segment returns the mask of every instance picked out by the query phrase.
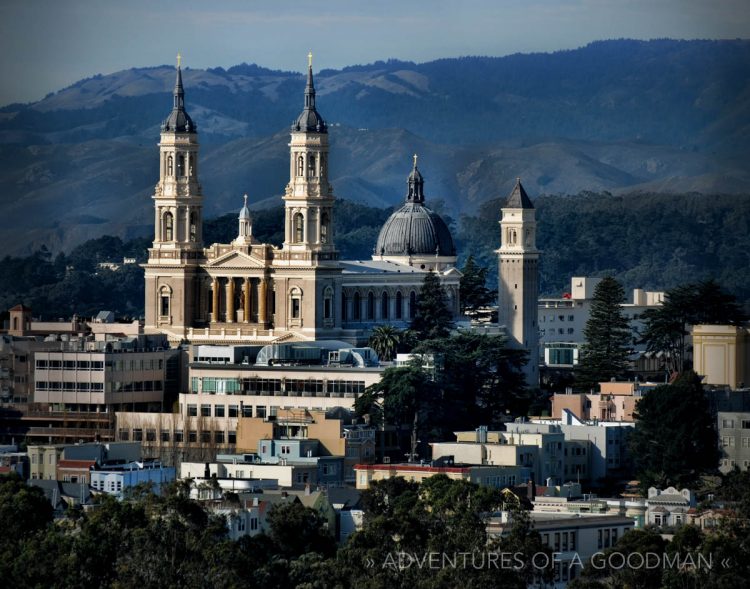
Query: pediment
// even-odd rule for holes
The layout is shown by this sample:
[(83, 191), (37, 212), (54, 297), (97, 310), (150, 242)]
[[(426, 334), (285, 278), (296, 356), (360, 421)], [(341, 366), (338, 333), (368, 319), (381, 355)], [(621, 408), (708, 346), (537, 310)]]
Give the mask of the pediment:
[(247, 254), (243, 252), (234, 250), (227, 252), (212, 260), (208, 261), (204, 266), (208, 269), (263, 269), (265, 266), (265, 259)]

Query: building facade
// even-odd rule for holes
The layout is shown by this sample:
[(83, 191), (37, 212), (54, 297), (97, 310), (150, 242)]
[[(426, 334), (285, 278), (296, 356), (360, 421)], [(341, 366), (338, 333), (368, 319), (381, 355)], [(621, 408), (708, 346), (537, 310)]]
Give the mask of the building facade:
[(303, 110), (292, 126), (289, 147), (289, 182), (284, 191), (284, 241), (280, 248), (259, 242), (252, 234), (252, 219), (246, 204), (240, 210), (238, 235), (231, 243), (203, 246), (202, 229), (203, 192), (199, 179), (199, 148), (197, 126), (186, 112), (181, 73), (178, 65), (172, 111), (162, 125), (160, 147), (160, 177), (154, 193), (154, 240), (145, 269), (145, 331), (165, 333), (173, 343), (186, 340), (195, 343), (265, 343), (339, 338), (355, 344), (366, 340), (375, 325), (387, 323), (405, 327), (414, 316), (418, 294), (427, 271), (438, 272), (453, 314), (459, 317), (459, 273), (455, 268), (456, 256), (450, 231), (440, 217), (425, 206), (424, 181), (415, 163), (407, 181), (406, 204), (384, 224), (371, 261), (340, 261), (334, 234), (334, 191), (328, 179), (329, 147), (328, 126), (318, 111), (311, 63), (308, 68)]

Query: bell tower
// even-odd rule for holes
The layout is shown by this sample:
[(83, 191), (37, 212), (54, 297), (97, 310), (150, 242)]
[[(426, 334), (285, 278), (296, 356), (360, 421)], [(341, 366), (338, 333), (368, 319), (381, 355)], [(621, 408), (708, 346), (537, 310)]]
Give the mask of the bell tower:
[(286, 254), (296, 260), (304, 260), (313, 265), (334, 261), (339, 257), (334, 245), (333, 226), (333, 207), (335, 199), (332, 186), (328, 183), (328, 132), (326, 123), (316, 109), (312, 65), (312, 53), (309, 57), (303, 111), (292, 125), (290, 146), (290, 180), (285, 191), (285, 236), (283, 249)]
[(176, 75), (171, 112), (162, 124), (159, 148), (159, 179), (154, 192), (154, 238), (145, 269), (146, 292), (145, 309), (145, 327), (148, 331), (167, 332), (174, 338), (183, 337), (194, 318), (194, 310), (199, 303), (200, 289), (196, 278), (203, 255), (202, 230), (202, 189), (198, 179), (199, 168), (197, 127), (186, 111), (180, 63), (181, 57), (178, 53)]
[(531, 387), (537, 387), (539, 382), (538, 303), (538, 265), (540, 253), (535, 244), (536, 232), (535, 208), (518, 178), (512, 191), (501, 211), (501, 246), (497, 251), (499, 260), (498, 309), (498, 323), (506, 325), (510, 346), (528, 351), (528, 362), (524, 369), (527, 385)]

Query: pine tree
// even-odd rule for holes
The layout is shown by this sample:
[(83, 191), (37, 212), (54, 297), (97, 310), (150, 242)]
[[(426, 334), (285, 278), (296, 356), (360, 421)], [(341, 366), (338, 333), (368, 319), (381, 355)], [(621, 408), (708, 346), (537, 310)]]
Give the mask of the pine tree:
[(417, 333), (418, 339), (434, 339), (448, 336), (453, 326), (452, 314), (447, 305), (445, 293), (438, 276), (431, 270), (425, 276), (417, 301), (416, 312), (409, 328)]
[(461, 271), (462, 275), (460, 282), (460, 295), (462, 311), (471, 313), (475, 311), (479, 308), (490, 304), (494, 301), (495, 293), (489, 290), (486, 286), (486, 276), (489, 269), (477, 265), (472, 255), (470, 255)]
[(611, 276), (607, 276), (597, 286), (594, 292), (589, 318), (584, 329), (585, 342), (582, 347), (576, 377), (577, 387), (586, 390), (594, 387), (598, 383), (622, 376), (628, 368), (628, 358), (631, 336), (631, 332), (628, 320), (623, 316), (621, 304), (625, 301), (624, 290), (620, 283)]

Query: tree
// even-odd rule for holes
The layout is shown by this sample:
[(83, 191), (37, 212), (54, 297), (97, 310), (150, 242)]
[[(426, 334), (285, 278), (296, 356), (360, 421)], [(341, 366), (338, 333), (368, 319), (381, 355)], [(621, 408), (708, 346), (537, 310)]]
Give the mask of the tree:
[(452, 315), (447, 305), (445, 292), (436, 273), (430, 270), (425, 276), (417, 301), (416, 312), (410, 327), (421, 340), (445, 337), (449, 334), (453, 326)]
[(670, 373), (683, 371), (686, 367), (687, 341), (691, 326), (701, 324), (724, 324), (739, 325), (748, 318), (733, 295), (726, 293), (715, 280), (711, 279), (702, 282), (685, 284), (667, 291), (662, 305), (644, 312), (643, 317), (645, 326), (642, 337), (647, 346), (648, 351), (664, 353), (665, 367)]
[(335, 553), (335, 542), (331, 531), (327, 530), (322, 516), (314, 510), (304, 506), (300, 501), (294, 501), (286, 504), (282, 503), (273, 507), (268, 515), (268, 522), (270, 529), (269, 535), (276, 544), (278, 553), (291, 557), (298, 557), (310, 552), (316, 552), (327, 557)]
[(392, 360), (396, 352), (401, 341), (402, 332), (391, 325), (384, 325), (374, 328), (369, 340), (369, 344), (376, 352), (380, 359), (387, 361)]
[(711, 415), (708, 402), (698, 376), (692, 371), (683, 373), (673, 384), (660, 386), (650, 392), (638, 402), (635, 416), (637, 420), (629, 441), (630, 452), (643, 490), (653, 486), (663, 488), (670, 486), (684, 487), (695, 484), (703, 473), (716, 471), (719, 458), (715, 420)]
[(628, 367), (629, 346), (631, 334), (629, 324), (623, 314), (621, 305), (625, 300), (623, 287), (612, 276), (607, 276), (596, 286), (591, 306), (590, 316), (584, 329), (584, 343), (582, 347), (576, 376), (577, 386), (584, 389), (590, 388), (603, 381), (622, 376)]
[(464, 266), (461, 271), (462, 275), (460, 281), (460, 290), (461, 310), (464, 312), (473, 313), (479, 308), (493, 303), (495, 299), (495, 293), (486, 287), (486, 280), (488, 269), (485, 267), (480, 267), (475, 261), (473, 255), (469, 255)]

